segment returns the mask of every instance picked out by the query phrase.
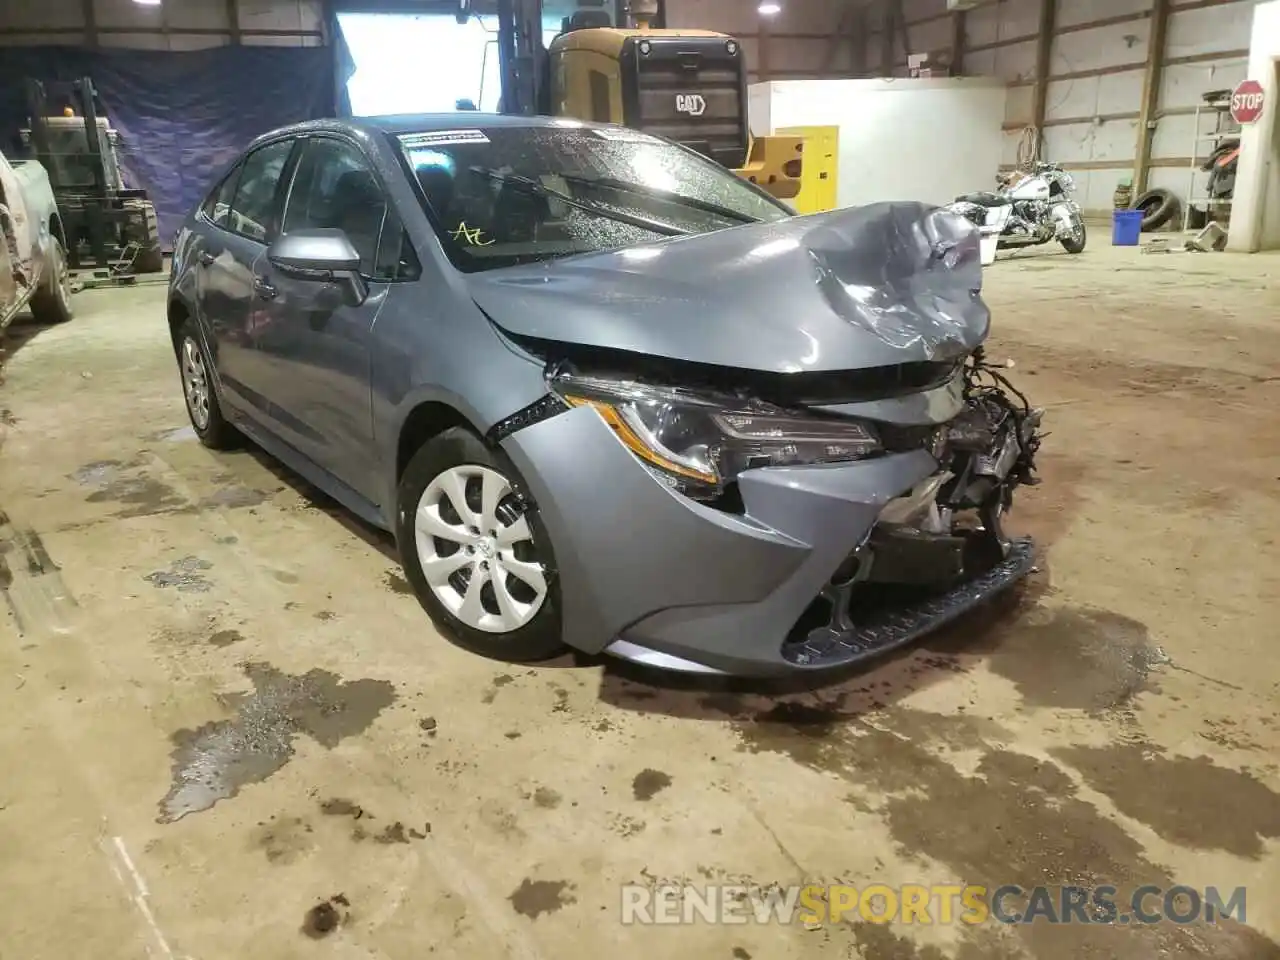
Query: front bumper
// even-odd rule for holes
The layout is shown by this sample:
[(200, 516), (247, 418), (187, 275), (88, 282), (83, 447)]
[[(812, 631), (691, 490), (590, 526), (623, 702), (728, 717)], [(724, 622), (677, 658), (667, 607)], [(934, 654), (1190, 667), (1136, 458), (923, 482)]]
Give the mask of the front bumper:
[(666, 668), (762, 676), (846, 665), (911, 641), (1013, 583), (1031, 568), (1030, 543), (1018, 545), (995, 570), (918, 606), (841, 631), (797, 631), (801, 619), (871, 532), (884, 506), (939, 470), (937, 460), (923, 449), (846, 464), (761, 469), (744, 472), (738, 480), (744, 511), (733, 514), (701, 505), (669, 490), (636, 460), (592, 409), (578, 407), (508, 435), (501, 445), (524, 477), (551, 540), (561, 589), (563, 637), (567, 645), (591, 653), (605, 651)]

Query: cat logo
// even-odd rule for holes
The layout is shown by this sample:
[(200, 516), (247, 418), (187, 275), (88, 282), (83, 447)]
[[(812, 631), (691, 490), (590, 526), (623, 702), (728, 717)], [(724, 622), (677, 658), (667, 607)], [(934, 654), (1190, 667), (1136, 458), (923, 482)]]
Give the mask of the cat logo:
[(705, 111), (707, 105), (703, 96), (696, 94), (677, 94), (675, 108), (677, 112), (684, 113), (694, 117), (701, 116)]

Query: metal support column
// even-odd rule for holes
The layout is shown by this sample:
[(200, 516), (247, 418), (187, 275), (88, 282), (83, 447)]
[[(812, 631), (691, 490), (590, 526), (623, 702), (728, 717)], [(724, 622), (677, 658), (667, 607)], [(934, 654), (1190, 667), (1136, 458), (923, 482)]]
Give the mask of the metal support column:
[(1035, 129), (1037, 140), (1035, 145), (1037, 157), (1041, 155), (1047, 98), (1047, 90), (1054, 28), (1056, 23), (1056, 14), (1057, 0), (1041, 0), (1035, 67), (1035, 83), (1033, 95), (1032, 125)]
[(952, 30), (950, 52), (950, 73), (954, 76), (964, 75), (964, 44), (966, 33), (966, 11), (958, 11), (952, 14), (951, 21)]
[[(1147, 189), (1150, 170), (1150, 156), (1156, 124), (1170, 7), (1170, 0), (1153, 0), (1151, 23), (1138, 124), (1133, 175), (1133, 194), (1134, 200)], [(1199, 129), (1194, 132), (1199, 136)]]

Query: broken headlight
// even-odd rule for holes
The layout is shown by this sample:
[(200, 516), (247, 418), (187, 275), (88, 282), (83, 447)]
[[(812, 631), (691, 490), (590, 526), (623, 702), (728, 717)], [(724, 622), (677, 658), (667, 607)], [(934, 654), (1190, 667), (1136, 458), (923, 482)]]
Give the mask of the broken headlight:
[(856, 420), (820, 418), (730, 398), (604, 377), (557, 375), (551, 379), (551, 388), (570, 406), (592, 406), (613, 430), (623, 444), (670, 487), (697, 499), (713, 499), (743, 470), (761, 467), (838, 462), (861, 459), (881, 450), (880, 443), (870, 424)]

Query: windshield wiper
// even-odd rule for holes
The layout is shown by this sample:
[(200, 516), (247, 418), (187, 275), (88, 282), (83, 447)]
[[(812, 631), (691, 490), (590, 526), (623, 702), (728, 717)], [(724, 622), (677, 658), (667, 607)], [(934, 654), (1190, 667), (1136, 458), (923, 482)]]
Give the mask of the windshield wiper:
[(474, 166), (468, 169), (473, 173), (504, 184), (512, 184), (532, 194), (548, 199), (554, 199), (576, 208), (604, 218), (668, 236), (688, 236), (693, 232), (659, 220), (614, 210), (575, 198), (546, 186), (538, 181), (522, 175), (502, 172), (484, 167)]
[(612, 177), (595, 177), (567, 174), (557, 174), (567, 182), (610, 188), (622, 192), (654, 197), (658, 199), (716, 215), (740, 223), (757, 223), (762, 221), (758, 218), (716, 203)]

